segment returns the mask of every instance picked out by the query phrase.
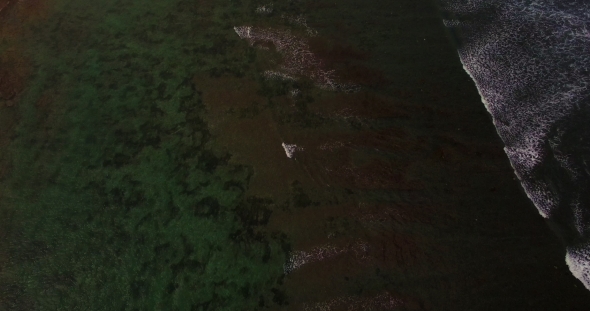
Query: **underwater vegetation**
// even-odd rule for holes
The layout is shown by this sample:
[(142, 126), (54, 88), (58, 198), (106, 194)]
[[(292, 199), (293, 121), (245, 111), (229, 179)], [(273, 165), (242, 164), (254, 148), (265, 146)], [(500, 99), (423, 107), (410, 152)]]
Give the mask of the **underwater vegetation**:
[[(250, 310), (273, 303), (274, 295), (280, 295), (282, 267), (289, 246), (281, 234), (257, 230), (270, 217), (269, 202), (244, 195), (253, 171), (245, 166), (228, 164), (229, 154), (210, 149), (211, 135), (204, 120), (201, 91), (192, 79), (196, 71), (214, 75), (223, 72), (239, 75), (246, 64), (241, 56), (230, 51), (238, 40), (227, 40), (232, 34), (224, 31), (223, 19), (189, 1), (121, 3), (114, 1), (99, 4), (66, 2), (24, 40), (22, 49), (36, 70), (28, 76), (5, 65), (0, 73), (0, 95), (6, 108), (17, 112), (20, 123), (14, 126), (10, 152), (2, 154), (10, 164), (3, 172), (2, 205), (14, 212), (10, 220), (12, 230), (3, 234), (3, 243), (8, 249), (1, 276), (0, 308), (12, 310), (85, 310), (142, 310), (166, 308), (181, 310)], [(10, 58), (14, 53), (4, 52), (2, 62), (21, 68), (18, 62)], [(215, 28), (205, 33), (199, 23), (212, 23)]]
[[(583, 300), (561, 258), (538, 256), (559, 245), (549, 238), (541, 221), (518, 227), (531, 213), (501, 149), (501, 144), (445, 33), (436, 8), (429, 1), (283, 0), (272, 2), (253, 0), (147, 0), (119, 1), (25, 0), (0, 2), (0, 310), (497, 310), (571, 306)], [(540, 276), (538, 282), (530, 283), (531, 276)]]

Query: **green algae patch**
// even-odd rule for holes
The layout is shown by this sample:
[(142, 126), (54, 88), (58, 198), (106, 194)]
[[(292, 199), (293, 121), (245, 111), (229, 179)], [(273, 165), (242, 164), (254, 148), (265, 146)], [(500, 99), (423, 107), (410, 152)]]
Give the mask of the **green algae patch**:
[(270, 202), (253, 200), (245, 195), (252, 173), (250, 167), (229, 163), (230, 155), (208, 148), (212, 137), (203, 116), (204, 108), (199, 88), (191, 80), (197, 72), (242, 75), (250, 67), (241, 54), (247, 51), (238, 47), (239, 39), (226, 24), (232, 20), (216, 18), (226, 13), (214, 8), (208, 13), (190, 1), (61, 2), (55, 14), (25, 39), (36, 69), (18, 104), (21, 119), (9, 150), (12, 161), (10, 173), (4, 181), (12, 196), (3, 200), (15, 210), (10, 260), (0, 276), (8, 295), (0, 299), (0, 306), (13, 310), (250, 310), (270, 304), (280, 289), (285, 259), (284, 237), (259, 230), (263, 223), (250, 211), (271, 211), (265, 208)]

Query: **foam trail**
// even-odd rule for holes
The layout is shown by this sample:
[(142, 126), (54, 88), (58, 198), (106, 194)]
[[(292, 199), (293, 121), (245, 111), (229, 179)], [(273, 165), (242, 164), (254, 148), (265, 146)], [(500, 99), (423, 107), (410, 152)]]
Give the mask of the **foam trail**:
[(306, 38), (294, 35), (291, 31), (249, 26), (237, 26), (233, 29), (239, 37), (247, 41), (253, 46), (258, 43), (272, 43), (277, 51), (282, 54), (284, 58), (283, 62), (278, 71), (266, 72), (267, 77), (281, 78), (294, 79), (298, 76), (307, 76), (312, 80), (321, 88), (327, 90), (350, 92), (356, 92), (360, 88), (356, 85), (348, 84), (339, 82), (334, 70), (327, 70), (323, 61), (312, 52)]
[(302, 307), (304, 311), (317, 311), (344, 310), (362, 310), (366, 311), (375, 310), (395, 310), (404, 307), (404, 301), (391, 295), (388, 293), (382, 293), (380, 295), (368, 298), (364, 297), (344, 296), (313, 304), (306, 304)]
[(289, 274), (305, 265), (316, 262), (325, 261), (343, 254), (350, 253), (358, 260), (366, 260), (369, 249), (369, 245), (365, 242), (360, 240), (345, 246), (330, 245), (330, 244), (319, 246), (307, 251), (302, 250), (293, 252), (289, 257), (283, 268), (285, 274)]
[(525, 191), (542, 216), (557, 224), (568, 247), (566, 261), (572, 272), (590, 290), (590, 235), (582, 228), (589, 224), (590, 192), (590, 160), (590, 129), (588, 125), (590, 90), (590, 6), (587, 1), (577, 0), (495, 0), (441, 0), (444, 24), (457, 35), (458, 53), (466, 71), (475, 83), (485, 106), (491, 115), (496, 128), (505, 145), (505, 151)]

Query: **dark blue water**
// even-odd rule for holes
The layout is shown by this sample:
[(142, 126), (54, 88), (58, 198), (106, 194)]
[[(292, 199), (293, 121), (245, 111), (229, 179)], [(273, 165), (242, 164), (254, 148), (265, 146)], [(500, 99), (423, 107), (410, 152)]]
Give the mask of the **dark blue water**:
[(456, 37), (459, 55), (466, 71), (470, 74), (479, 91), (483, 102), (493, 118), (497, 131), (505, 144), (505, 151), (524, 189), (541, 214), (558, 233), (567, 246), (566, 261), (572, 273), (590, 289), (590, 170), (590, 126), (588, 122), (590, 115), (589, 65), (590, 51), (590, 5), (585, 1), (531, 1), (527, 0), (507, 1), (476, 1), (442, 0), (444, 23)]

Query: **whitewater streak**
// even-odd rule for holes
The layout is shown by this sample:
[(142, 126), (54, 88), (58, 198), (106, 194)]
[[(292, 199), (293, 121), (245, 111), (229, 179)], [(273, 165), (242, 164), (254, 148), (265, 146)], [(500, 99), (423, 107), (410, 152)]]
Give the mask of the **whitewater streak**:
[(590, 128), (588, 124), (590, 91), (590, 6), (586, 0), (440, 0), (444, 23), (456, 36), (459, 55), (465, 69), (475, 83), (485, 106), (491, 115), (498, 133), (505, 145), (505, 151), (526, 193), (543, 217), (556, 224), (567, 246), (566, 261), (572, 273), (590, 290), (590, 233), (587, 229), (590, 222)]

